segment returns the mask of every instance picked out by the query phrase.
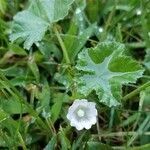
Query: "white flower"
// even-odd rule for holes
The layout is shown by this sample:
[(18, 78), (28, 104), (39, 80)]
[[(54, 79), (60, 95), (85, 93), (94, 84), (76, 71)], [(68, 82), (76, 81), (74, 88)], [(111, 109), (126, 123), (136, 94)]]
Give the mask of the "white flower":
[(73, 103), (69, 108), (67, 116), (68, 120), (70, 120), (71, 127), (72, 126), (76, 127), (77, 130), (82, 130), (83, 128), (88, 129), (90, 129), (92, 125), (94, 125), (96, 123), (97, 111), (95, 107), (96, 104), (93, 102), (89, 102), (85, 99), (81, 99), (81, 100), (78, 99), (73, 102)]

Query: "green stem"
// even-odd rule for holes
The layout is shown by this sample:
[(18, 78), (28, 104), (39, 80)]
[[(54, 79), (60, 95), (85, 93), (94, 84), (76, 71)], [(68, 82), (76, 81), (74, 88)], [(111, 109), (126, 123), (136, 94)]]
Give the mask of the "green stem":
[(127, 144), (128, 147), (132, 144), (139, 135), (142, 135), (145, 127), (149, 122), (150, 120), (150, 116), (148, 115), (142, 123), (138, 129), (132, 136), (128, 141)]
[(104, 27), (104, 33), (103, 31), (101, 40), (105, 40), (107, 37), (108, 29), (111, 24), (111, 22), (113, 18), (115, 11), (115, 5), (109, 15)]
[(130, 48), (134, 49), (139, 48), (144, 48), (146, 46), (145, 42), (134, 42), (132, 43), (126, 43), (125, 45)]
[(124, 101), (125, 101), (133, 97), (139, 93), (141, 91), (145, 89), (150, 86), (150, 81), (146, 83), (136, 89), (130, 93), (126, 95), (121, 99)]
[(46, 118), (47, 125), (49, 126), (49, 130), (50, 129), (52, 134), (56, 135), (56, 131), (53, 125), (53, 123), (52, 123), (50, 118)]
[(6, 133), (3, 132), (1, 128), (0, 133), (0, 135), (3, 140), (5, 141), (4, 144), (8, 143), (7, 144), (7, 147), (10, 148), (11, 147), (12, 148), (11, 142), (8, 138), (6, 134)]
[[(97, 124), (97, 129), (98, 135), (102, 134), (101, 133), (99, 124), (99, 120), (97, 116), (97, 121), (96, 126)], [(101, 136), (99, 136), (98, 137), (100, 142), (101, 140)]]
[(25, 143), (20, 133), (21, 132), (18, 132), (18, 136), (22, 146), (23, 150), (27, 150)]
[(93, 138), (104, 137), (116, 137), (114, 136), (118, 137), (129, 136), (135, 135), (133, 134), (141, 135), (145, 135), (150, 136), (150, 132), (146, 132), (138, 133), (140, 132), (136, 133), (138, 132), (128, 131), (130, 132), (114, 132), (108, 133), (94, 134), (92, 136)]
[(63, 41), (56, 27), (54, 27), (54, 31), (57, 37), (63, 52), (64, 56), (65, 59), (67, 64), (71, 64), (67, 51)]

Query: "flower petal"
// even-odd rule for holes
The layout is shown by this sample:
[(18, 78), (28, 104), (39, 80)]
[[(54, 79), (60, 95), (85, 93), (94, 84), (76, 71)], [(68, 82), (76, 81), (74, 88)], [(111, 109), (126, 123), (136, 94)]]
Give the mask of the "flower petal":
[[(67, 117), (69, 121), (70, 119), (70, 125), (74, 127), (78, 130), (81, 130), (85, 128), (86, 129), (90, 129), (92, 125), (96, 123), (97, 111), (95, 105), (97, 105), (93, 102), (89, 102), (85, 99), (80, 99), (82, 100), (77, 99), (77, 101), (76, 99), (70, 107), (69, 106)], [(78, 111), (81, 110), (85, 112), (85, 115), (81, 116), (78, 116)]]

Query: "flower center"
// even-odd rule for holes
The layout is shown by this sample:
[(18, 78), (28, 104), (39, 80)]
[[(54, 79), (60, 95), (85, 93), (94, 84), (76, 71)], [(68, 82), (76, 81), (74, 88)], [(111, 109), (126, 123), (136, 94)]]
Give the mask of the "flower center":
[(85, 114), (85, 112), (81, 109), (80, 108), (77, 112), (77, 113), (79, 117), (83, 117)]

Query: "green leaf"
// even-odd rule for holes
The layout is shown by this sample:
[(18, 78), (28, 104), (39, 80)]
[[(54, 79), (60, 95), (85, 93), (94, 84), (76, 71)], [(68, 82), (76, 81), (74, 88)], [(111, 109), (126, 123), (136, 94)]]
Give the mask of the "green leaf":
[(25, 50), (17, 45), (18, 44), (11, 44), (13, 43), (9, 44), (9, 47), (10, 51), (11, 51), (15, 54), (21, 56), (27, 56), (27, 54)]
[(53, 105), (51, 110), (52, 116), (51, 115), (52, 118), (53, 123), (54, 122), (58, 119), (62, 106), (63, 101), (64, 97), (63, 99), (61, 94), (58, 94), (57, 100), (54, 105)]
[(50, 88), (47, 81), (45, 79), (44, 84), (45, 85), (43, 85), (40, 93), (38, 93), (38, 97), (41, 102), (41, 106), (44, 107), (42, 108), (49, 107), (50, 100), (51, 96), (50, 92)]
[(128, 150), (149, 150), (150, 148), (150, 144), (146, 144), (138, 147), (129, 148)]
[(40, 101), (40, 104), (38, 110), (43, 112), (42, 113), (42, 114), (44, 118), (49, 118), (51, 115), (49, 103), (50, 103), (51, 96), (50, 92), (50, 88), (46, 79), (44, 79), (44, 84), (43, 84), (41, 92), (39, 92), (37, 93), (37, 97)]
[(1, 134), (0, 139), (0, 147), (6, 147), (7, 145), (5, 141), (2, 136)]
[(75, 150), (79, 148), (80, 147), (81, 149), (81, 143), (83, 146), (82, 141), (83, 143), (83, 138), (85, 137), (87, 132), (86, 131), (82, 133), (82, 134), (77, 137), (77, 140), (73, 142), (72, 146), (72, 150)]
[(26, 105), (22, 104), (17, 100), (12, 97), (10, 97), (9, 100), (3, 99), (2, 100), (1, 102), (0, 100), (0, 105), (1, 105), (4, 111), (12, 115), (12, 114), (27, 113), (27, 109)]
[(75, 19), (76, 18), (73, 18), (70, 24), (70, 27), (67, 33), (64, 38), (64, 40), (65, 46), (68, 52), (68, 54), (70, 58), (71, 61), (73, 62), (77, 55), (81, 49), (85, 44), (93, 33), (94, 29), (96, 28), (96, 24), (93, 24), (86, 28), (84, 26), (84, 29), (80, 29), (77, 25), (79, 25)]
[(140, 98), (143, 103), (143, 108), (141, 109), (146, 109), (150, 108), (150, 87), (147, 87), (146, 89), (140, 92)]
[(97, 150), (95, 149), (99, 150), (97, 149), (108, 150), (113, 150), (110, 146), (99, 142), (89, 142), (87, 144), (88, 146), (88, 150)]
[(1, 107), (0, 109), (0, 123), (9, 117), (8, 114), (5, 113)]
[(70, 141), (66, 136), (62, 128), (61, 129), (58, 134), (59, 140), (60, 138), (61, 146), (61, 150), (66, 150), (71, 149), (71, 146)]
[(80, 72), (79, 73), (79, 80), (77, 80), (78, 84), (78, 91), (82, 94), (86, 96), (92, 92), (94, 90), (95, 90), (97, 95), (98, 95), (99, 100), (104, 103), (108, 106), (116, 106), (120, 104), (118, 101), (121, 99), (121, 90), (122, 84), (133, 83), (135, 83), (137, 79), (141, 77), (143, 73), (143, 70), (141, 66), (135, 61), (131, 58), (123, 55), (123, 53), (125, 49), (123, 45), (119, 43), (113, 42), (103, 42), (94, 47), (95, 48), (84, 49), (78, 56), (78, 61), (76, 67)]
[(24, 69), (20, 67), (16, 66), (18, 65), (14, 65), (5, 69), (1, 69), (1, 70), (4, 74), (5, 76), (14, 77), (24, 75), (26, 73)]
[(14, 86), (25, 87), (26, 85), (27, 84), (33, 80), (34, 80), (34, 77), (29, 76), (27, 77), (23, 75), (22, 75), (17, 76), (16, 74), (16, 77), (10, 80), (11, 84)]
[(125, 126), (129, 126), (131, 123), (135, 122), (139, 115), (139, 113), (136, 113), (130, 116), (124, 121), (123, 120), (120, 126), (125, 127)]
[(87, 28), (82, 31), (82, 33), (77, 36), (77, 40), (76, 38), (75, 40), (72, 47), (71, 47), (70, 51), (68, 51), (70, 58), (71, 56), (72, 62), (74, 60), (81, 49), (85, 44), (88, 40), (89, 38), (93, 33), (94, 29), (96, 26), (97, 25), (93, 24), (91, 25)]
[(32, 2), (30, 7), (29, 8), (30, 11), (35, 14), (41, 17), (45, 20), (50, 23), (54, 22), (58, 22), (57, 21), (62, 19), (67, 15), (70, 8), (70, 6), (73, 2), (75, 0), (62, 0), (64, 1), (60, 0), (33, 0), (33, 2)]
[(73, 0), (64, 0), (66, 1), (58, 0), (33, 0), (28, 9), (18, 13), (14, 16), (14, 20), (12, 28), (12, 33), (10, 36), (10, 40), (13, 42), (20, 38), (24, 41), (24, 48), (26, 49), (30, 49), (33, 44), (34, 43), (38, 43), (36, 42), (41, 41), (45, 34), (48, 28), (52, 23), (64, 18), (67, 14), (71, 4), (73, 3)]
[(23, 38), (21, 39), (25, 41), (24, 44), (24, 48), (27, 49), (31, 49), (29, 48), (33, 45), (32, 44), (42, 40), (43, 37), (48, 27), (48, 23), (41, 18), (39, 17), (27, 10), (24, 11), (20, 12), (14, 17), (13, 32), (10, 36), (10, 39), (12, 42), (18, 39), (19, 38)]
[(99, 20), (99, 14), (101, 13), (102, 7), (102, 2), (98, 0), (94, 0), (92, 1), (88, 0), (87, 4), (86, 11), (88, 18), (90, 21), (91, 22), (97, 22), (95, 21)]
[(54, 135), (44, 149), (45, 150), (55, 150), (55, 145), (57, 141), (57, 137), (58, 136)]
[(70, 88), (68, 87), (71, 87), (73, 79), (72, 81), (72, 77), (69, 73), (65, 72), (66, 73), (62, 72), (64, 73), (56, 73), (54, 77), (55, 79), (55, 80), (64, 85), (67, 90)]
[(5, 14), (7, 6), (7, 1), (3, 0), (0, 0), (0, 16)]
[(53, 42), (49, 41), (49, 39), (46, 40), (48, 41), (42, 41), (39, 46), (39, 50), (43, 55), (46, 61), (48, 61), (54, 57), (58, 60), (61, 60), (62, 58), (62, 54), (60, 50), (58, 48)]
[(40, 73), (37, 65), (34, 59), (35, 58), (31, 56), (29, 62), (28, 60), (28, 65), (30, 69), (35, 77), (36, 81), (39, 82), (40, 78)]

